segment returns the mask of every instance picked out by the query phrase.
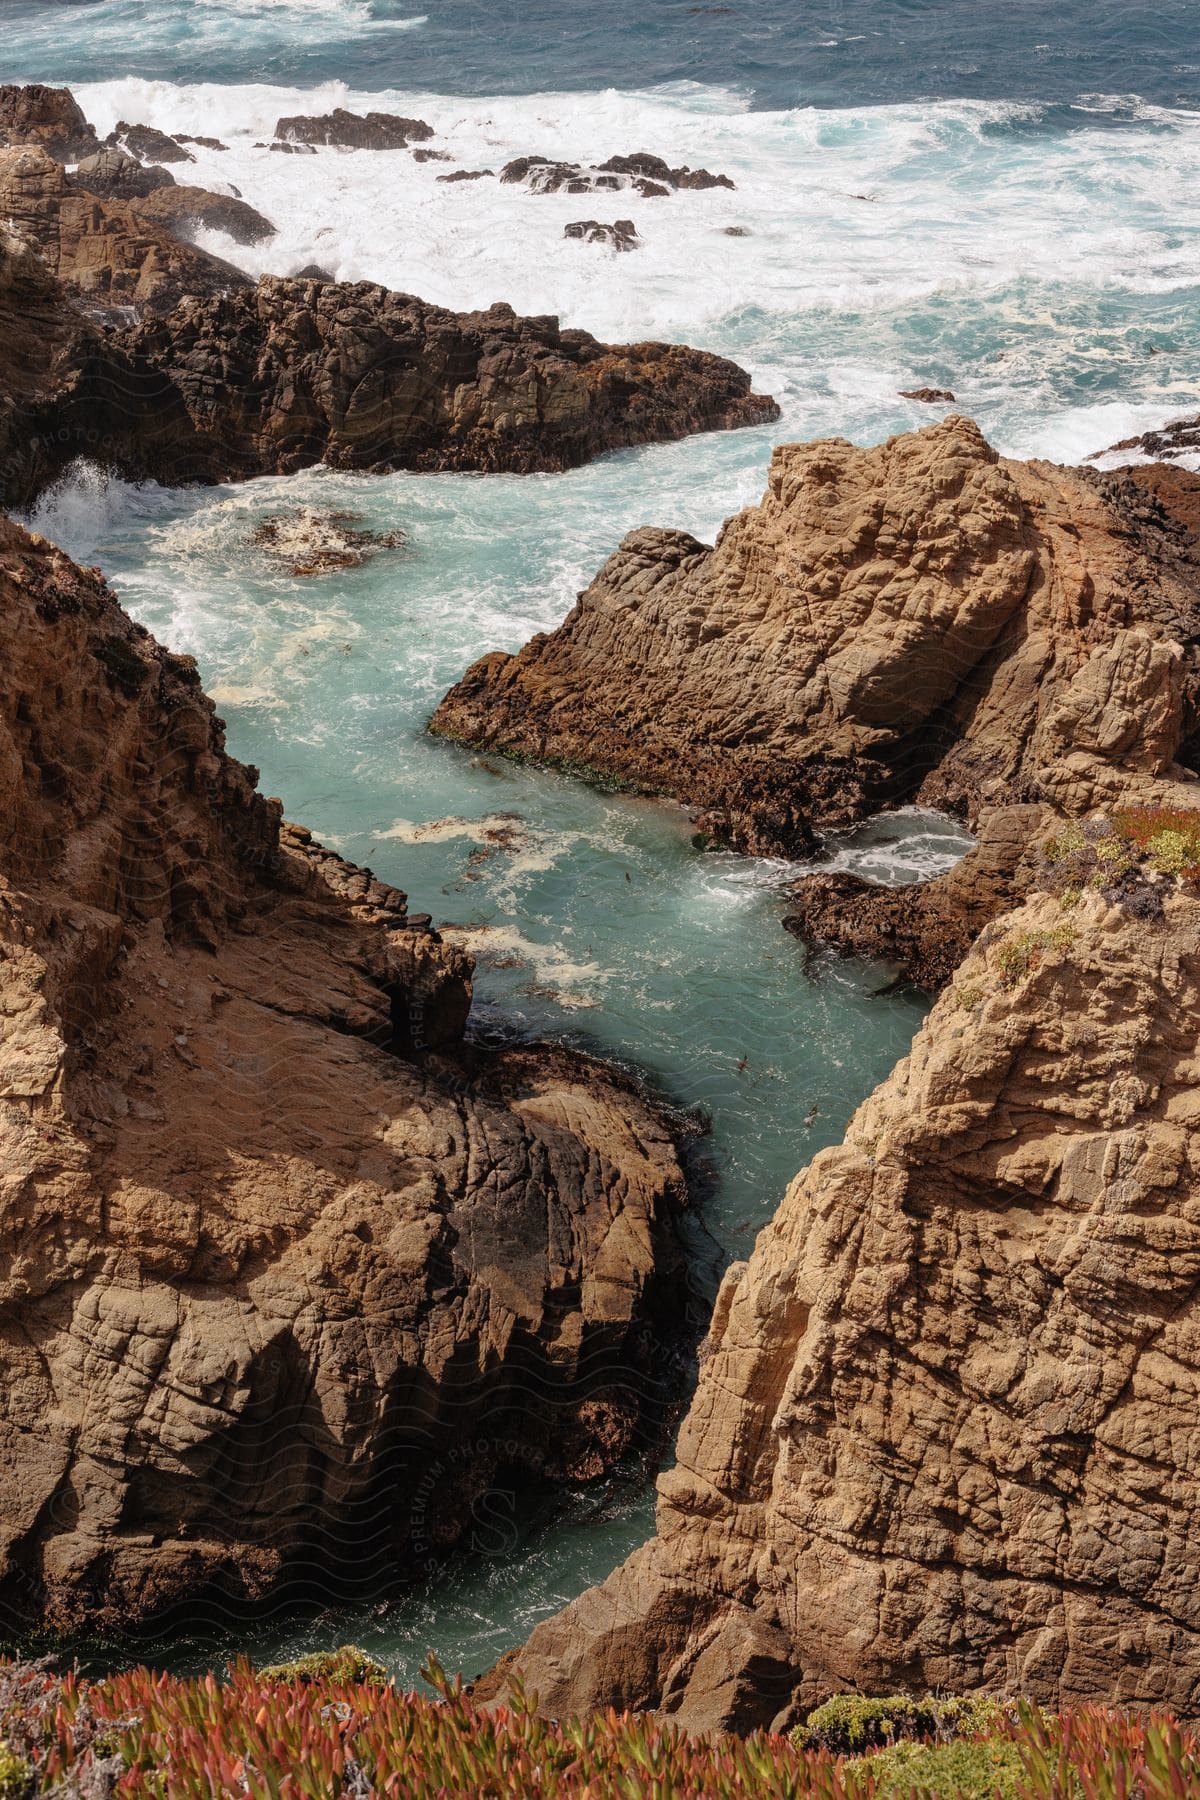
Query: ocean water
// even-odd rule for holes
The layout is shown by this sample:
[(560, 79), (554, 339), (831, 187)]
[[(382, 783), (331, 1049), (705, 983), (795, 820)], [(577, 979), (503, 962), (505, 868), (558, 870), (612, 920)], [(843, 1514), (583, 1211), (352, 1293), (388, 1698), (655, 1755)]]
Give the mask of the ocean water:
[[(277, 237), (250, 251), (211, 233), (204, 244), (254, 272), (287, 272), (315, 260), (341, 279), (373, 279), (461, 309), (502, 299), (614, 340), (672, 336), (737, 357), (784, 409), (777, 425), (623, 453), (567, 475), (530, 478), (303, 473), (203, 492), (135, 488), (81, 467), (38, 507), (37, 526), (108, 572), (131, 611), (176, 649), (193, 651), (229, 725), (229, 742), (319, 835), (397, 884), (475, 951), (480, 1024), (573, 1042), (637, 1067), (673, 1101), (707, 1111), (713, 1188), (688, 1240), (702, 1294), (770, 1216), (789, 1177), (826, 1142), (908, 1045), (925, 1005), (878, 967), (806, 957), (779, 925), (800, 867), (698, 851), (685, 810), (607, 793), (427, 739), (422, 726), (444, 690), (478, 654), (553, 627), (625, 530), (643, 523), (680, 525), (710, 540), (724, 516), (760, 496), (773, 443), (832, 432), (866, 443), (938, 416), (898, 390), (949, 386), (1002, 452), (1075, 461), (1200, 404), (1200, 15), (1192, 0), (1142, 6), (959, 0), (773, 0), (735, 9), (681, 4), (408, 4), (377, 0), (1, 0), (6, 78), (69, 81), (102, 133), (121, 118), (222, 138), (186, 178), (239, 192), (277, 223)], [(436, 1583), (387, 1610), (272, 1621), (242, 1644), (270, 1654), (356, 1637), (410, 1676), (429, 1646), (472, 1674), (624, 1555), (650, 1528), (644, 1471), (538, 1519), (494, 1518)], [(534, 152), (587, 161), (641, 149), (730, 174), (736, 188), (668, 198), (539, 196), (492, 179), (446, 186), (436, 175)], [(262, 148), (281, 114), (335, 105), (424, 116), (448, 162), (417, 163), (405, 152), (277, 156)], [(407, 540), (354, 570), (298, 579), (252, 542), (256, 526), (300, 507), (348, 511)], [(950, 865), (969, 841), (948, 821), (906, 810), (828, 846), (836, 861), (884, 882), (920, 879)], [(642, 248), (622, 257), (563, 237), (563, 225), (585, 215), (634, 217)], [(210, 1660), (211, 1644), (182, 1641), (172, 1659)]]

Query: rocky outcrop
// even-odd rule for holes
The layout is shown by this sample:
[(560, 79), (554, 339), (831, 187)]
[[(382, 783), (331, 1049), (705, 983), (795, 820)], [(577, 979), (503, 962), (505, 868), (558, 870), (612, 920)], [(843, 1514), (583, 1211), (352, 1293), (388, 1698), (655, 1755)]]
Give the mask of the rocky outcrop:
[(954, 417), (865, 451), (837, 438), (776, 449), (763, 502), (726, 522), (713, 548), (681, 532), (646, 528), (630, 533), (556, 632), (535, 638), (516, 657), (496, 653), (479, 661), (439, 706), (432, 729), (472, 744), (592, 769), (602, 778), (677, 797), (697, 808), (702, 829), (735, 848), (796, 857), (812, 850), (814, 829), (845, 824), (911, 798), (977, 823), (996, 806), (1037, 805), (1074, 816), (1103, 804), (1136, 776), (1148, 783), (1168, 773), (1196, 718), (1200, 595), (1195, 544), (1155, 498), (1124, 479), (999, 458), (970, 421)]
[(618, 252), (630, 252), (640, 247), (640, 239), (633, 220), (621, 219), (609, 224), (591, 220), (568, 223), (564, 228), (564, 236), (591, 244), (598, 244)]
[(106, 145), (97, 153), (81, 160), (70, 179), (70, 185), (105, 199), (134, 200), (153, 194), (156, 189), (173, 187), (175, 179), (167, 169), (155, 166), (145, 166), (137, 158), (114, 146)]
[(951, 404), (955, 402), (955, 395), (952, 390), (933, 387), (920, 387), (908, 390), (899, 390), (900, 397), (928, 404)]
[(185, 146), (189, 143), (202, 143), (210, 147), (223, 148), (215, 139), (177, 138), (153, 127), (120, 120), (105, 142), (120, 147), (141, 161), (159, 164), (194, 162), (195, 158)]
[(502, 169), (500, 179), (509, 184), (523, 183), (540, 194), (563, 192), (577, 194), (631, 190), (646, 198), (665, 197), (674, 190), (734, 189), (735, 184), (727, 176), (689, 167), (671, 167), (662, 159), (643, 151), (627, 156), (614, 156), (594, 167), (533, 155), (512, 160)]
[[(128, 320), (130, 309), (169, 310), (185, 295), (198, 295), (250, 285), (250, 278), (232, 265), (183, 242), (138, 210), (144, 202), (115, 198), (102, 199), (78, 188), (60, 165), (41, 149), (0, 150), (0, 218), (36, 248), (68, 294), (80, 299), (102, 317)], [(111, 159), (122, 154), (108, 149), (102, 155)]]
[(1184, 457), (1195, 457), (1200, 451), (1200, 416), (1178, 418), (1157, 429), (1121, 440), (1102, 451), (1095, 452), (1089, 460), (1130, 452), (1162, 461), (1172, 461)]
[(242, 199), (232, 195), (224, 195), (182, 183), (159, 187), (137, 203), (138, 217), (164, 227), (177, 237), (186, 238), (200, 228), (223, 232), (239, 245), (255, 245), (277, 234), (272, 222)]
[(283, 143), (335, 146), (357, 149), (396, 149), (429, 139), (434, 135), (433, 128), (424, 121), (375, 111), (360, 116), (341, 108), (335, 108), (328, 114), (317, 116), (300, 115), (280, 118), (275, 127), (275, 138)]
[(38, 146), (60, 162), (75, 162), (100, 150), (100, 142), (69, 89), (48, 87), (42, 84), (2, 84), (0, 88), (0, 146)]
[[(169, 316), (98, 331), (83, 318), (45, 267), (34, 274), (27, 248), (0, 233), (0, 354), (18, 364), (0, 396), (0, 500), (22, 507), (79, 455), (107, 464), (127, 477), (175, 483), (285, 472), (322, 460), (347, 468), (442, 468), (521, 471), (569, 468), (611, 448), (765, 421), (778, 415), (773, 400), (752, 394), (746, 373), (720, 357), (669, 345), (604, 346), (584, 332), (562, 331), (554, 318), (520, 319), (507, 306), (461, 316), (367, 284), (337, 285), (321, 270), (311, 279), (264, 279), (253, 291), (241, 273), (121, 215), (122, 203), (87, 200), (60, 187), (63, 172), (37, 152), (0, 153), (0, 222), (7, 211), (82, 296), (109, 320), (116, 297), (152, 312), (182, 280), (194, 280), (239, 289), (221, 299), (187, 298)], [(37, 288), (37, 320), (21, 311)]]
[(659, 1479), (657, 1536), (608, 1580), (547, 1622), (478, 1692), (494, 1695), (518, 1674), (549, 1714), (564, 1716), (603, 1706), (658, 1708), (688, 1729), (787, 1725), (833, 1690), (1022, 1693), (1056, 1705), (1091, 1700), (1196, 1713), (1200, 1702), (1200, 1489), (1196, 1477), (1196, 1389), (1200, 1376), (1196, 1019), (1200, 1001), (1200, 902), (1192, 885), (1150, 883), (1161, 910), (1117, 904), (1100, 893), (1036, 896), (983, 934), (892, 1076), (852, 1119), (843, 1145), (823, 1151), (793, 1184), (750, 1258), (725, 1276), (675, 1466)]
[(125, 616), (99, 576), (3, 521), (0, 532), (0, 1631), (124, 1629), (207, 1595), (219, 1615), (272, 1592), (335, 1591), (430, 1558), (464, 1534), (491, 1487), (592, 1478), (630, 1448), (661, 1396), (662, 1326), (679, 1313), (673, 1221), (684, 1191), (670, 1130), (626, 1080), (564, 1051), (488, 1052), (463, 1042), (471, 969), (391, 887), (316, 845), (255, 790), (255, 773), (232, 761), (190, 659), (169, 655)]

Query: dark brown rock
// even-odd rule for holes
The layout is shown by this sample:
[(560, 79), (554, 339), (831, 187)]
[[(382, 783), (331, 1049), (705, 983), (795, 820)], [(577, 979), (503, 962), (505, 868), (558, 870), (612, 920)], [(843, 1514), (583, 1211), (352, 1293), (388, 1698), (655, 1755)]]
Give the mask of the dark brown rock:
[(500, 179), (509, 184), (524, 183), (535, 192), (544, 194), (560, 192), (579, 194), (632, 190), (647, 198), (665, 197), (674, 189), (734, 188), (734, 184), (728, 177), (686, 167), (672, 168), (662, 159), (644, 151), (628, 156), (615, 156), (598, 165), (591, 167), (534, 155), (513, 159), (502, 169)]
[(201, 188), (177, 184), (169, 188), (160, 188), (138, 203), (138, 215), (165, 227), (177, 236), (185, 236), (200, 228), (222, 231), (239, 244), (252, 246), (276, 234), (276, 227), (263, 215), (239, 197), (218, 194)]
[(374, 111), (364, 115), (356, 115), (340, 107), (327, 114), (319, 116), (295, 116), (279, 118), (275, 130), (275, 140), (297, 144), (337, 146), (361, 149), (381, 149), (406, 148), (411, 142), (427, 140), (434, 135), (433, 128), (423, 121)]
[(599, 244), (620, 252), (632, 251), (640, 247), (640, 239), (633, 221), (625, 219), (608, 224), (592, 220), (569, 223), (564, 227), (564, 236), (591, 244)]
[(899, 390), (900, 397), (928, 404), (935, 404), (954, 403), (955, 395), (951, 390), (932, 387), (923, 387), (910, 390)]
[(450, 184), (481, 179), (494, 176), (494, 171), (490, 169), (483, 170), (459, 170), (435, 177), (438, 182)]
[(1088, 460), (1124, 452), (1132, 452), (1163, 461), (1170, 461), (1182, 456), (1200, 452), (1200, 416), (1178, 418), (1159, 429), (1121, 440), (1102, 451), (1095, 452)]
[(201, 147), (217, 151), (226, 151), (229, 147), (219, 139), (209, 136), (193, 135), (180, 133), (176, 134), (175, 141), (182, 145), (194, 144)]
[[(196, 139), (178, 139), (153, 127), (122, 120), (118, 122), (106, 141), (126, 150), (141, 161), (161, 164), (194, 162), (194, 157), (184, 146), (185, 142), (200, 142)], [(216, 145), (216, 140), (208, 140), (209, 144)]]

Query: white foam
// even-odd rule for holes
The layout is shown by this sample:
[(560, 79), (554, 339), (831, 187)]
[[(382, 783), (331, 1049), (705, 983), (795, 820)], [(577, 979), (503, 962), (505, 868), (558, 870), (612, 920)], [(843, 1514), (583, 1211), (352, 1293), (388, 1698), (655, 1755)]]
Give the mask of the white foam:
[[(1005, 135), (999, 126), (1037, 110), (977, 100), (828, 111), (749, 112), (740, 93), (687, 86), (672, 89), (464, 100), (426, 93), (360, 92), (333, 81), (312, 89), (125, 80), (80, 87), (81, 103), (103, 133), (121, 116), (173, 130), (219, 135), (229, 152), (198, 151), (193, 180), (231, 181), (279, 227), (278, 237), (248, 249), (212, 233), (201, 241), (253, 271), (287, 272), (315, 259), (341, 279), (371, 279), (455, 308), (482, 306), (502, 297), (524, 312), (552, 311), (607, 338), (696, 335), (743, 311), (790, 314), (817, 307), (880, 309), (938, 291), (988, 292), (1020, 279), (1120, 286), (1148, 294), (1195, 282), (1197, 233), (1191, 201), (1200, 175), (1200, 117), (1159, 108), (1114, 132), (1106, 114), (1077, 132)], [(457, 168), (493, 168), (529, 152), (589, 163), (638, 149), (731, 174), (737, 191), (682, 192), (646, 202), (628, 195), (540, 195), (493, 179), (442, 185), (436, 177)], [(450, 162), (417, 162), (407, 153), (321, 149), (314, 156), (281, 156), (253, 146), (270, 140), (278, 116), (340, 106), (426, 116)], [(634, 217), (643, 247), (622, 256), (562, 236), (565, 223), (615, 206)]]

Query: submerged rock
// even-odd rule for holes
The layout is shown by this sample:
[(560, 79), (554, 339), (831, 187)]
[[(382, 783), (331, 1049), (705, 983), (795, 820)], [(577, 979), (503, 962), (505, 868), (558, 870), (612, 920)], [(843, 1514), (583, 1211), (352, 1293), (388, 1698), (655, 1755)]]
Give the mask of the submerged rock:
[(565, 1050), (482, 1051), (463, 1042), (472, 968), (393, 887), (318, 845), (255, 790), (255, 773), (232, 760), (190, 658), (170, 655), (126, 617), (98, 575), (0, 520), (0, 1306), (0, 1630), (125, 1631), (178, 1605), (211, 1624), (270, 1594), (338, 1594), (430, 1561), (483, 1522), (491, 1488), (587, 1480), (609, 1468), (652, 1423), (681, 1300), (673, 1225), (684, 1183), (667, 1121), (622, 1077)]
[(449, 184), (467, 181), (473, 181), (494, 176), (494, 171), (490, 169), (482, 170), (459, 170), (435, 177), (438, 182)]
[(569, 223), (564, 228), (564, 237), (578, 239), (590, 244), (600, 244), (619, 252), (632, 251), (640, 247), (639, 235), (632, 220), (622, 219), (609, 224), (591, 220)]
[(264, 520), (253, 531), (251, 541), (296, 576), (308, 576), (362, 564), (377, 550), (403, 547), (407, 540), (402, 530), (379, 533), (363, 526), (359, 515), (346, 511), (323, 512), (310, 506)]
[(406, 148), (410, 142), (427, 140), (434, 135), (433, 128), (424, 121), (375, 111), (360, 116), (341, 108), (336, 108), (328, 114), (317, 116), (300, 115), (280, 118), (275, 127), (275, 140), (294, 144), (339, 146), (360, 149), (383, 149)]
[(915, 389), (899, 391), (900, 397), (928, 404), (935, 404), (954, 403), (955, 395), (951, 390), (933, 387), (921, 387)]

